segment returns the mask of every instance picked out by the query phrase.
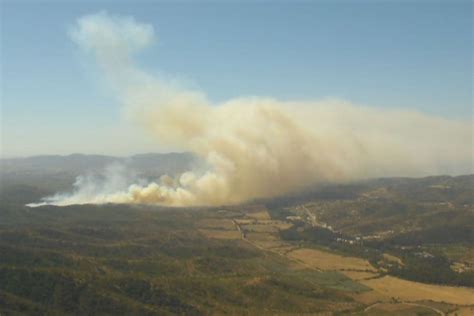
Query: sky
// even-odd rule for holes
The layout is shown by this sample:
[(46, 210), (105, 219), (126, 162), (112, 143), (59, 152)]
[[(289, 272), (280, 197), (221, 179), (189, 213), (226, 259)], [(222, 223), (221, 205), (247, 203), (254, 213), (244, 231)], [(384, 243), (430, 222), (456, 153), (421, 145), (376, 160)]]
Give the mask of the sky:
[(1, 156), (6, 157), (74, 153), (124, 155), (173, 150), (162, 146), (139, 127), (124, 119), (118, 99), (101, 77), (92, 59), (85, 55), (70, 38), (70, 30), (79, 17), (105, 10), (111, 14), (132, 16), (138, 21), (153, 25), (158, 40), (136, 57), (140, 67), (190, 88), (205, 91), (210, 101), (219, 102), (242, 96), (267, 96), (281, 100), (318, 100), (334, 98), (378, 108), (404, 108), (454, 120), (472, 121), (472, 5), (470, 1), (318, 1), (293, 3), (280, 1), (276, 3), (260, 2), (218, 2), (83, 1), (43, 2), (1, 0)]

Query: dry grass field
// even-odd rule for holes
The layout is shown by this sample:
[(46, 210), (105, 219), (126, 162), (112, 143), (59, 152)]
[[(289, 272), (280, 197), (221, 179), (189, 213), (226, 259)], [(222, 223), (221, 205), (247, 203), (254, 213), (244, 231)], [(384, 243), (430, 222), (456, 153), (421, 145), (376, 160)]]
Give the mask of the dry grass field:
[(368, 261), (359, 258), (351, 257), (346, 257), (338, 255), (315, 249), (301, 248), (290, 252), (288, 254), (289, 257), (303, 262), (318, 269), (325, 270), (347, 270), (370, 271), (376, 272), (376, 270), (370, 265)]
[(274, 233), (278, 232), (279, 228), (271, 225), (254, 224), (250, 224), (252, 225), (242, 225), (242, 229), (243, 229), (248, 232), (265, 233)]
[(361, 280), (359, 282), (373, 289), (377, 292), (383, 295), (393, 297), (399, 300), (412, 302), (424, 300), (429, 300), (460, 305), (474, 305), (474, 289), (470, 288), (448, 286), (432, 285), (409, 281), (404, 280), (389, 276), (386, 276), (381, 278), (369, 280)]
[(278, 251), (276, 252), (282, 251), (285, 249), (286, 249), (295, 248), (290, 245), (284, 242), (277, 240), (273, 240), (267, 241), (261, 240), (257, 241), (253, 240), (252, 241), (257, 243), (261, 248), (272, 251)]
[(240, 225), (247, 225), (252, 224), (257, 222), (257, 220), (253, 219), (242, 219), (238, 218), (240, 219), (234, 219), (235, 222)]
[(439, 313), (429, 307), (419, 306), (415, 306), (407, 304), (393, 303), (381, 303), (383, 304), (378, 304), (369, 310), (365, 311), (364, 315), (372, 315), (376, 316), (381, 315), (389, 315), (393, 316), (398, 315), (402, 316), (433, 315), (439, 315)]
[(376, 277), (378, 275), (377, 273), (358, 271), (342, 271), (342, 273), (353, 280), (357, 281), (358, 280), (362, 280)]
[(227, 230), (207, 229), (200, 229), (198, 230), (208, 238), (221, 239), (241, 239), (241, 234), (239, 231), (235, 230)]
[(388, 302), (392, 301), (391, 297), (385, 294), (371, 290), (373, 291), (368, 291), (364, 292), (356, 293), (351, 294), (355, 301), (359, 302), (365, 305), (371, 305), (380, 302)]
[(279, 239), (275, 234), (265, 233), (249, 232), (251, 233), (246, 233), (246, 238), (250, 241), (254, 242), (265, 241), (265, 242), (270, 241), (278, 241)]
[(196, 226), (200, 228), (198, 230), (208, 238), (221, 239), (241, 239), (241, 232), (237, 230), (237, 228), (231, 219), (217, 219), (211, 218), (209, 219), (205, 219), (197, 222)]
[(461, 307), (458, 309), (448, 314), (450, 316), (470, 316), (474, 315), (474, 306), (470, 306), (472, 307)]
[(232, 220), (228, 219), (217, 219), (209, 218), (211, 219), (206, 219), (198, 221), (196, 224), (197, 227), (202, 228), (225, 229), (223, 230), (234, 230), (236, 229), (234, 224)]
[[(375, 306), (363, 314), (374, 315), (384, 314), (391, 315), (414, 315), (421, 313), (428, 315), (434, 315), (439, 314), (436, 310), (423, 304), (417, 305), (419, 301), (445, 302), (449, 304), (464, 305), (474, 304), (474, 290), (466, 288), (431, 285), (408, 281), (388, 276), (377, 278), (378, 272), (368, 261), (360, 258), (343, 256), (322, 250), (305, 248), (294, 249), (290, 244), (279, 239), (278, 230), (287, 228), (291, 224), (283, 221), (269, 220), (269, 213), (265, 210), (260, 209), (246, 212), (246, 219), (235, 219), (235, 223), (244, 231), (246, 240), (258, 248), (279, 253), (295, 261), (295, 270), (311, 267), (318, 270), (339, 271), (351, 279), (372, 288), (372, 291), (354, 294), (354, 299), (362, 304)], [(242, 237), (233, 221), (228, 219), (207, 219), (198, 223), (199, 231), (209, 238), (226, 239), (238, 239)], [(400, 259), (388, 254), (384, 254), (385, 259), (402, 263)], [(458, 310), (460, 315), (470, 315), (471, 309)], [(395, 304), (392, 299), (397, 299), (400, 303)]]
[(271, 217), (267, 210), (263, 208), (263, 209), (256, 210), (246, 213), (246, 216), (253, 219), (260, 220), (271, 220)]
[[(257, 208), (245, 213), (246, 218), (230, 219), (220, 219), (214, 218), (202, 220), (196, 223), (200, 232), (209, 238), (229, 240), (242, 238), (242, 233), (237, 229), (239, 225), (245, 235), (245, 239), (256, 247), (268, 251), (279, 253), (295, 263), (294, 270), (311, 268), (328, 271), (339, 271), (351, 279), (374, 290), (360, 293), (354, 293), (353, 298), (358, 302), (368, 306), (373, 305), (363, 314), (374, 315), (414, 315), (421, 313), (428, 315), (438, 315), (437, 309), (422, 303), (422, 301), (429, 301), (435, 304), (445, 303), (458, 305), (458, 315), (474, 315), (472, 307), (459, 307), (474, 304), (474, 289), (455, 287), (431, 285), (403, 280), (388, 276), (377, 278), (379, 272), (367, 261), (360, 258), (344, 256), (317, 249), (303, 248), (295, 249), (294, 246), (280, 239), (278, 235), (279, 230), (287, 228), (293, 224), (275, 220), (270, 220), (268, 212), (264, 209)], [(388, 254), (384, 254), (385, 258), (391, 261), (401, 263), (400, 259)], [(400, 302), (394, 304), (394, 299)]]
[(395, 256), (385, 253), (384, 252), (383, 257), (389, 261), (391, 261), (403, 266), (404, 265), (401, 259)]
[(276, 220), (259, 220), (257, 223), (257, 224), (262, 225), (268, 225), (276, 228), (280, 230), (284, 230), (289, 228), (293, 226), (293, 223), (288, 222), (284, 221)]

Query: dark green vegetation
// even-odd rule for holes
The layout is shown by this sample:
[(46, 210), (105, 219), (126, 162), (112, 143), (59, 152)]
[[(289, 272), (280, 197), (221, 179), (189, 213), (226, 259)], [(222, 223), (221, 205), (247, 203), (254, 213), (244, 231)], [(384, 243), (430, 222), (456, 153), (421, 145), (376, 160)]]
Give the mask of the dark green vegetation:
[[(332, 193), (343, 192), (336, 197), (332, 196), (324, 198), (319, 191), (313, 194), (322, 196), (316, 200), (306, 195), (295, 202), (295, 197), (291, 198), (286, 208), (278, 207), (273, 213), (278, 217), (282, 214), (299, 215), (302, 219), (289, 229), (280, 233), (283, 239), (293, 241), (303, 241), (310, 245), (323, 246), (341, 253), (368, 259), (374, 267), (383, 268), (389, 274), (410, 280), (438, 284), (444, 284), (474, 287), (474, 176), (446, 177), (448, 176), (417, 179), (384, 179), (346, 186), (347, 190), (343, 190), (344, 186), (340, 186)], [(383, 254), (389, 254), (400, 259), (402, 264), (387, 259)], [(310, 220), (308, 213), (315, 216), (316, 224)], [(455, 248), (455, 253), (449, 250)]]
[[(350, 294), (368, 289), (338, 273), (309, 270), (295, 270), (290, 267), (291, 262), (280, 256), (263, 252), (242, 240), (220, 240), (207, 238), (197, 230), (196, 223), (203, 219), (229, 216), (211, 209), (172, 209), (144, 206), (111, 205), (99, 206), (90, 205), (63, 207), (48, 206), (30, 209), (24, 205), (59, 191), (70, 191), (76, 175), (96, 170), (117, 159), (109, 157), (72, 155), (65, 157), (41, 157), (2, 161), (0, 197), (0, 314), (79, 314), (120, 314), (153, 315), (180, 314), (192, 315), (227, 312), (260, 314), (264, 310), (268, 312), (315, 312), (327, 310), (354, 310), (364, 307), (352, 299)], [(159, 176), (161, 171), (178, 172), (187, 169), (193, 158), (184, 153), (168, 156), (136, 156), (129, 160), (118, 161), (142, 174)]]
[[(369, 305), (353, 299), (356, 293), (366, 293), (368, 288), (335, 271), (320, 272), (309, 268), (295, 268), (295, 262), (274, 252), (262, 250), (246, 240), (209, 238), (199, 230), (199, 221), (242, 218), (248, 205), (228, 207), (226, 213), (216, 209), (178, 209), (144, 206), (111, 205), (27, 208), (23, 205), (59, 191), (70, 191), (77, 174), (99, 169), (116, 158), (93, 156), (85, 164), (79, 154), (66, 157), (44, 157), (2, 161), (0, 196), (0, 311), (1, 315), (20, 314), (78, 315), (99, 314), (126, 314), (145, 315), (229, 313), (233, 314), (311, 313), (330, 311), (342, 313), (358, 313)], [(297, 195), (263, 201), (273, 219), (287, 220), (287, 216), (299, 216), (292, 227), (279, 233), (281, 238), (295, 245), (323, 248), (339, 253), (366, 258), (380, 271), (407, 279), (423, 282), (473, 286), (474, 248), (473, 228), (474, 224), (474, 176), (457, 177), (433, 177), (421, 179), (384, 179), (348, 185), (329, 186)], [(159, 176), (166, 168), (178, 173), (193, 163), (189, 154), (160, 157), (161, 169), (155, 167), (155, 155), (119, 161), (132, 167), (141, 175)], [(401, 263), (387, 258), (387, 254), (400, 259)]]
[(278, 256), (261, 252), (244, 241), (207, 239), (196, 230), (194, 225), (199, 219), (219, 216), (215, 210), (184, 210), (121, 206), (86, 206), (63, 207), (19, 208), (14, 213), (2, 211), (0, 233), (0, 310), (4, 312), (41, 313), (59, 314), (66, 313), (89, 314), (185, 314), (189, 315), (223, 311), (240, 313), (247, 311), (314, 312), (333, 309), (340, 310), (361, 308), (348, 294), (366, 289), (338, 273), (307, 270), (291, 270), (289, 261)]

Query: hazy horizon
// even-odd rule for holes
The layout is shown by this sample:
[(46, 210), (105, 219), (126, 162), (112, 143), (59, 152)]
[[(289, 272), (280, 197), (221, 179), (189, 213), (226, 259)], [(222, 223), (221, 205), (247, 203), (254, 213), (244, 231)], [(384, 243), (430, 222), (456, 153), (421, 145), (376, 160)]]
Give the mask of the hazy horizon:
[(92, 153), (74, 152), (61, 154), (47, 153), (30, 155), (20, 156), (6, 156), (0, 157), (0, 159), (20, 159), (37, 157), (50, 156), (54, 156), (65, 157), (77, 155), (92, 156), (105, 156), (112, 157), (125, 158), (135, 156), (160, 154), (158, 155), (175, 154), (185, 154), (190, 152), (184, 151), (163, 151), (161, 152), (139, 152), (121, 155), (105, 154), (96, 153)]

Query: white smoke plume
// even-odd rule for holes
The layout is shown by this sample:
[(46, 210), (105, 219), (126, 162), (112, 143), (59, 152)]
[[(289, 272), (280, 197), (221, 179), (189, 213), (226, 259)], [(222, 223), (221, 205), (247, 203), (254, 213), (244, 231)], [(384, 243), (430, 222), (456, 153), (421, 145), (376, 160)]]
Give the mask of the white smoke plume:
[(94, 55), (107, 80), (116, 90), (122, 103), (125, 116), (144, 127), (162, 144), (189, 150), (205, 160), (210, 168), (206, 171), (189, 171), (176, 178), (164, 177), (157, 182), (128, 184), (118, 187), (96, 186), (93, 181), (79, 180), (74, 193), (46, 198), (45, 203), (61, 205), (89, 203), (146, 203), (178, 206), (193, 205), (214, 205), (236, 203), (254, 198), (275, 196), (299, 190), (318, 183), (339, 182), (382, 176), (418, 176), (445, 173), (453, 174), (472, 173), (473, 135), (473, 121), (457, 121), (431, 116), (410, 110), (388, 110), (355, 105), (339, 100), (331, 100), (300, 102), (282, 102), (271, 98), (245, 97), (230, 100), (221, 104), (212, 104), (203, 92), (186, 90), (145, 72), (134, 64), (133, 55), (154, 41), (154, 31), (151, 25), (139, 23), (129, 17), (114, 16), (102, 12), (80, 18), (71, 32), (72, 39), (85, 51)]

